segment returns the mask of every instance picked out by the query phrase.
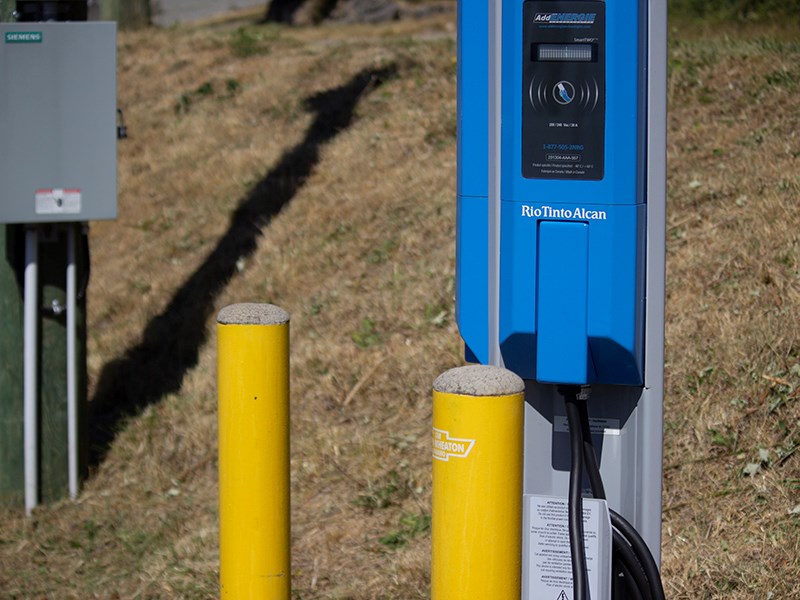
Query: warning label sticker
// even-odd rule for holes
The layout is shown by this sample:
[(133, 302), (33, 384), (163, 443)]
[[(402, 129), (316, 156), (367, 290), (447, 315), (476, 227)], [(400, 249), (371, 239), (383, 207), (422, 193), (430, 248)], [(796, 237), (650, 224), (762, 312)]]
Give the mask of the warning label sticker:
[[(607, 435), (620, 435), (620, 423), (619, 419), (607, 418), (590, 418), (590, 429), (592, 434)], [(558, 433), (568, 433), (569, 430), (566, 416), (555, 416), (554, 421), (554, 431)]]
[[(530, 495), (525, 495), (523, 506), (523, 600), (572, 600), (573, 591), (571, 554), (569, 545), (568, 502), (567, 498)], [(611, 528), (605, 501), (586, 498), (583, 502), (584, 545), (586, 553), (587, 577), (592, 598), (609, 598), (611, 581), (610, 574)]]
[(53, 189), (38, 189), (35, 193), (35, 210), (36, 214), (48, 215), (51, 214), (77, 214), (81, 212), (81, 189), (63, 189), (55, 188)]

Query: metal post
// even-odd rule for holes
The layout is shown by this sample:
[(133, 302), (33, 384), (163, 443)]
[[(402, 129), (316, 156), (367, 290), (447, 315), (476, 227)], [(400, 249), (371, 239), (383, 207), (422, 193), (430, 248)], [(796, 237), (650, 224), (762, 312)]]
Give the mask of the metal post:
[(488, 143), (489, 147), (488, 184), (488, 235), (489, 277), (488, 316), (489, 364), (502, 367), (504, 362), (499, 348), (500, 260), (501, 185), (502, 129), (502, 0), (491, 0), (488, 4), (489, 49), (488, 76)]
[(26, 229), (25, 250), (24, 296), (24, 465), (25, 510), (28, 515), (38, 503), (38, 412), (37, 408), (38, 394), (37, 362), (38, 336), (38, 227), (31, 226)]
[(78, 493), (79, 482), (78, 441), (78, 401), (77, 378), (77, 351), (76, 344), (77, 324), (76, 247), (76, 228), (81, 225), (72, 223), (67, 226), (66, 304), (66, 356), (67, 402), (67, 434), (68, 456), (68, 482), (70, 498), (75, 499)]
[(267, 304), (236, 304), (222, 309), (217, 316), (218, 355), (220, 524), (220, 578), (222, 598), (239, 598), (289, 600), (291, 594), (290, 541), (289, 438), (289, 314), (281, 308)]
[(522, 473), (524, 383), (516, 374), (498, 367), (477, 365), (451, 369), (434, 381), (432, 447), (433, 457), (432, 540), (432, 571), (431, 600), (519, 600), (521, 591)]

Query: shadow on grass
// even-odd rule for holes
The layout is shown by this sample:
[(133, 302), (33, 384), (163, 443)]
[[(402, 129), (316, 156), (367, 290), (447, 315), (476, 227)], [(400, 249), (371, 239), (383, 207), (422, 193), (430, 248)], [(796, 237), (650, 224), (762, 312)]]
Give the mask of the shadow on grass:
[(303, 140), (285, 153), (276, 166), (247, 195), (233, 214), (229, 228), (203, 263), (182, 285), (164, 311), (148, 323), (138, 344), (126, 350), (123, 356), (105, 365), (100, 374), (96, 393), (89, 406), (90, 468), (98, 466), (104, 458), (123, 421), (180, 389), (186, 372), (197, 364), (200, 350), (208, 338), (206, 324), (214, 309), (215, 300), (236, 272), (236, 262), (254, 252), (265, 227), (291, 200), (303, 185), (320, 159), (320, 148), (351, 124), (356, 106), (360, 99), (397, 72), (394, 65), (379, 69), (371, 69), (360, 72), (344, 85), (312, 96), (305, 101), (306, 109), (317, 113)]

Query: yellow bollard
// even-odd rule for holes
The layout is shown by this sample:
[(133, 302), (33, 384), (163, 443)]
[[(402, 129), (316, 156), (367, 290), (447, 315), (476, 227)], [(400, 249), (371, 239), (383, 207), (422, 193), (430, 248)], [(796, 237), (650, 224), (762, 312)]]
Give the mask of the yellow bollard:
[(219, 446), (220, 538), (220, 581), (222, 598), (248, 599), (289, 600), (291, 592), (290, 543), (289, 432), (289, 314), (281, 308), (266, 304), (236, 304), (222, 309), (217, 316), (218, 352)]
[(431, 600), (520, 600), (521, 585), (522, 474), (524, 382), (516, 375), (502, 368), (476, 365), (453, 369), (443, 374), (434, 382), (433, 399), (432, 579)]

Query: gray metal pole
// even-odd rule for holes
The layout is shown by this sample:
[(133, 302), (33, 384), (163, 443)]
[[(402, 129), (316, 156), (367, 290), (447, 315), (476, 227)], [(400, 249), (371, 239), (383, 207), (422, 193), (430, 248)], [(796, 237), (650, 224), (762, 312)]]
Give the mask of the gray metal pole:
[(72, 223), (66, 226), (68, 231), (67, 242), (66, 292), (66, 364), (67, 386), (67, 429), (68, 457), (68, 478), (69, 494), (72, 499), (77, 498), (79, 482), (78, 449), (78, 403), (77, 380), (76, 326), (77, 316), (76, 312), (77, 298), (76, 273), (76, 229), (81, 225)]
[(25, 509), (28, 516), (38, 503), (38, 412), (37, 408), (38, 394), (38, 381), (37, 377), (38, 355), (38, 231), (37, 226), (31, 226), (26, 229), (25, 250), (24, 293), (24, 406), (24, 455)]
[(647, 247), (646, 316), (645, 386), (640, 403), (638, 415), (642, 441), (638, 444), (643, 482), (636, 520), (639, 531), (649, 546), (657, 564), (660, 564), (661, 540), (663, 453), (664, 335), (665, 309), (666, 168), (667, 60), (667, 10), (665, 2), (650, 2), (648, 14), (648, 62), (647, 77), (648, 117), (646, 193), (647, 197)]
[(493, 0), (488, 4), (489, 50), (488, 81), (488, 146), (489, 165), (488, 180), (488, 255), (489, 259), (488, 334), (488, 349), (489, 365), (504, 367), (499, 345), (500, 261), (501, 183), (501, 162), (502, 130), (501, 123), (502, 97), (502, 0)]

